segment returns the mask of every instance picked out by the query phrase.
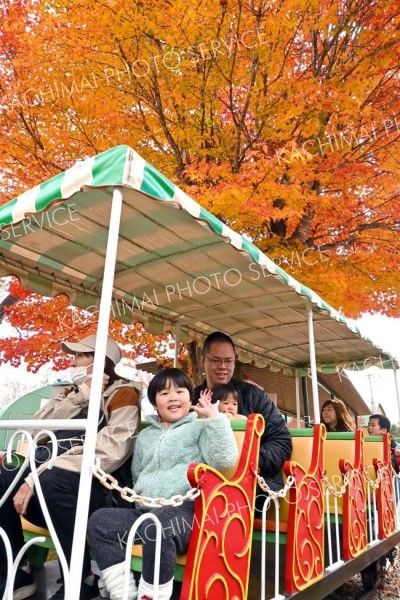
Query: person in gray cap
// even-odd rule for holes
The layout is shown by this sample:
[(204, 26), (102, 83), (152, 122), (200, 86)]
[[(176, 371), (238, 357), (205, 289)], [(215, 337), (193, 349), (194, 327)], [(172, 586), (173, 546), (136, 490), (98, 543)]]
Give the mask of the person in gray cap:
[[(101, 404), (96, 445), (96, 455), (105, 471), (112, 473), (119, 469), (129, 460), (130, 465), (134, 439), (140, 425), (140, 413), (139, 394), (132, 383), (121, 379), (115, 372), (115, 367), (122, 357), (121, 350), (115, 341), (108, 337), (107, 342)], [(54, 432), (57, 440), (57, 456), (52, 469), (48, 469), (48, 460), (52, 454), (53, 442), (45, 438), (40, 440), (35, 456), (36, 465), (48, 510), (68, 563), (70, 563), (85, 431), (58, 430)], [(32, 418), (37, 419), (80, 419), (87, 418), (96, 339), (96, 335), (91, 335), (76, 343), (66, 341), (62, 343), (62, 351), (73, 355), (70, 377), (73, 387), (67, 387), (62, 394), (48, 401)], [(20, 517), (24, 515), (30, 522), (42, 527), (46, 527), (38, 499), (35, 494), (33, 478), (28, 468), (22, 478), (23, 482), (8, 499), (0, 510), (0, 526), (5, 530), (10, 541), (14, 560), (24, 543)], [(28, 562), (22, 562), (16, 574), (13, 597), (22, 600), (34, 594), (37, 589)], [(98, 579), (91, 571), (89, 551), (85, 547), (80, 600), (90, 600), (99, 597)], [(112, 504), (111, 493), (94, 478), (91, 493), (89, 513)], [(5, 493), (20, 470), (7, 470), (3, 468), (0, 472), (0, 498)], [(5, 591), (6, 573), (2, 571), (7, 563), (4, 545), (0, 537), (0, 599)], [(53, 600), (64, 598), (65, 591), (63, 586), (52, 596)]]

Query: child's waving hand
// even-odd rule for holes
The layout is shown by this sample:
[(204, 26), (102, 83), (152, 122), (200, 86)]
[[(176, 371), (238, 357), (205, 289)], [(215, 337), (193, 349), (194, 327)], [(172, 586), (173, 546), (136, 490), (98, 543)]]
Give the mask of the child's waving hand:
[(192, 406), (192, 410), (196, 411), (199, 417), (206, 418), (216, 416), (219, 412), (218, 408), (219, 402), (212, 404), (212, 391), (205, 389), (200, 392), (199, 400), (197, 405)]

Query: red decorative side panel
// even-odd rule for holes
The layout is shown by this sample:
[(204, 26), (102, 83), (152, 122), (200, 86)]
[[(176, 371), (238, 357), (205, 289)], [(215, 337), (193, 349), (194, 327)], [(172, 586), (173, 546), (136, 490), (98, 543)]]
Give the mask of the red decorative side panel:
[(201, 485), (201, 496), (195, 500), (195, 520), (187, 558), (180, 600), (246, 600), (247, 595), (251, 549), (256, 483), (254, 472), (257, 468), (260, 442), (260, 438), (264, 430), (264, 421), (261, 415), (250, 415), (248, 421), (238, 469), (234, 477), (229, 481), (221, 474), (210, 467), (203, 465), (190, 465), (188, 473), (189, 482), (194, 486)]
[(390, 439), (390, 434), (384, 434), (384, 448), (383, 463), (375, 458), (373, 462), (378, 477), (380, 473), (380, 484), (377, 490), (378, 531), (378, 535), (380, 539), (384, 539), (394, 533), (396, 528), (395, 519), (395, 502), (393, 485), (391, 456)]
[(364, 472), (364, 456), (363, 452), (364, 434), (363, 430), (356, 430), (355, 435), (355, 445), (354, 468), (347, 460), (341, 459), (339, 463), (343, 478), (346, 474), (349, 479), (349, 483), (346, 489), (343, 500), (343, 556), (345, 560), (349, 560), (359, 555), (367, 549), (367, 524), (365, 483)]
[(314, 429), (313, 448), (311, 464), (308, 471), (294, 461), (285, 462), (284, 469), (287, 476), (292, 475), (296, 483), (289, 491), (289, 509), (287, 543), (285, 583), (285, 591), (291, 594), (308, 587), (323, 577), (324, 567), (324, 498), (322, 482), (324, 441), (326, 436), (326, 430), (324, 425), (316, 425)]

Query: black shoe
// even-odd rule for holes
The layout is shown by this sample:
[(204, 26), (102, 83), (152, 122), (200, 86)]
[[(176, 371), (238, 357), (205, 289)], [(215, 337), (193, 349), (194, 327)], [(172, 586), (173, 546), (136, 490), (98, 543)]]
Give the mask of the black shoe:
[[(34, 580), (31, 572), (27, 572), (23, 569), (19, 568), (16, 573), (15, 581), (14, 583), (13, 600), (23, 600), (32, 596), (36, 591), (36, 584)], [(5, 590), (7, 578), (3, 575), (0, 579), (0, 598), (2, 598)]]
[(101, 597), (98, 584), (99, 580), (99, 576), (94, 573), (94, 583), (90, 585), (90, 584), (86, 583), (83, 581), (81, 585), (80, 600), (94, 600), (101, 599)]
[[(81, 587), (80, 596), (80, 600), (96, 600), (101, 598), (98, 585), (99, 577), (96, 575), (94, 575), (95, 579), (92, 585), (82, 582)], [(53, 595), (49, 600), (64, 600), (65, 594), (65, 588), (63, 583), (58, 590)]]

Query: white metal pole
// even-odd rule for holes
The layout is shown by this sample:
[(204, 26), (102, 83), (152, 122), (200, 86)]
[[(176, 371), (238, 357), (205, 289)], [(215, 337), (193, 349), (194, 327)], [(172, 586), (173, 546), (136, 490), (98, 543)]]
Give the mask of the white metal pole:
[(115, 188), (113, 194), (102, 289), (101, 296), (92, 381), (88, 411), (86, 434), (83, 452), (77, 508), (71, 559), (69, 584), (66, 593), (65, 600), (75, 600), (80, 597), (80, 590), (87, 521), (92, 480), (91, 467), (94, 463), (98, 421), (101, 399), (105, 356), (114, 278), (122, 204), (123, 198), (121, 189)]
[(174, 362), (173, 364), (175, 368), (178, 367), (179, 348), (180, 328), (180, 323), (176, 321), (175, 328), (175, 341), (174, 358)]
[(296, 409), (297, 427), (300, 427), (301, 418), (300, 411), (300, 383), (298, 369), (296, 369), (295, 372), (295, 380), (296, 400)]
[(311, 374), (312, 384), (313, 400), (314, 420), (315, 424), (320, 423), (319, 399), (318, 388), (318, 384), (316, 364), (315, 345), (314, 338), (313, 321), (312, 306), (310, 302), (307, 302), (307, 312), (308, 328), (309, 344), (310, 358)]
[(39, 430), (43, 429), (58, 430), (62, 429), (63, 430), (84, 430), (86, 426), (86, 419), (74, 419), (73, 421), (70, 419), (49, 419), (39, 420), (27, 419), (22, 421), (21, 419), (17, 419), (13, 420), (5, 420), (0, 422), (0, 429), (22, 429), (21, 424), (24, 430)]
[(394, 372), (395, 386), (397, 403), (398, 411), (398, 415), (399, 419), (398, 422), (400, 425), (400, 396), (398, 378), (397, 373), (398, 375), (398, 369), (396, 368), (392, 371)]

